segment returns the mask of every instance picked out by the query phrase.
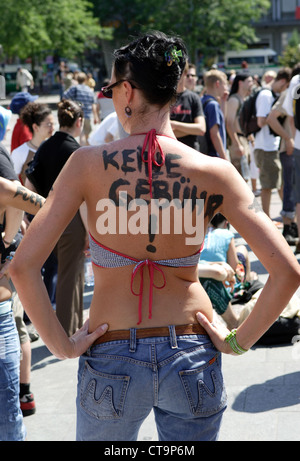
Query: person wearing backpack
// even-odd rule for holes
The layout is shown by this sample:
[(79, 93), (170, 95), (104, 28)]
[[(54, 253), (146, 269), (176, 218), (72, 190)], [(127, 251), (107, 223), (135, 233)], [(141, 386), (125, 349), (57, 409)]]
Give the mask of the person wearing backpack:
[[(294, 162), (294, 191), (296, 206), (296, 217), (298, 230), (299, 232), (300, 214), (300, 110), (300, 84), (299, 63), (293, 68), (292, 75), (296, 72), (298, 73), (292, 77), (283, 105), (283, 109), (287, 112), (291, 124), (294, 141), (294, 148), (293, 152)], [(298, 240), (295, 251), (295, 254), (300, 253), (300, 245)]]
[(254, 150), (255, 162), (260, 170), (259, 175), (261, 186), (261, 199), (263, 211), (270, 217), (271, 190), (276, 188), (280, 192), (281, 184), (281, 163), (279, 157), (279, 151), (280, 137), (272, 133), (267, 122), (267, 118), (276, 99), (276, 95), (287, 89), (290, 80), (291, 70), (285, 68), (278, 71), (276, 78), (271, 85), (271, 89), (263, 88), (259, 93), (256, 99), (256, 111), (257, 123), (260, 129), (255, 135)]

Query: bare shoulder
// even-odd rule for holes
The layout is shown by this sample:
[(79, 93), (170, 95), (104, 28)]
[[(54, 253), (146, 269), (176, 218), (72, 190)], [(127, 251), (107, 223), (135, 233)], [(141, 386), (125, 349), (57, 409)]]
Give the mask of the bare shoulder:
[(231, 162), (218, 157), (211, 157), (202, 153), (198, 153), (194, 158), (196, 168), (202, 171), (210, 180), (215, 178), (217, 180), (224, 180), (228, 179), (228, 175), (231, 178), (236, 176), (237, 171), (236, 170), (231, 163)]
[(103, 150), (102, 146), (83, 146), (74, 151), (70, 157), (65, 166), (69, 170), (74, 171), (79, 170), (82, 175), (86, 171), (94, 170), (96, 163), (99, 167), (99, 160), (103, 154)]

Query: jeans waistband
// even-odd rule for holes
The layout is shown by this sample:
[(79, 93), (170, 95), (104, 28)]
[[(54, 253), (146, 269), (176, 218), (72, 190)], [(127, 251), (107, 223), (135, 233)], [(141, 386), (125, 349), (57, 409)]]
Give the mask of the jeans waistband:
[[(135, 329), (135, 337), (136, 339), (152, 337), (157, 337), (170, 336), (170, 327), (139, 328)], [(122, 340), (129, 340), (132, 336), (132, 329), (125, 330), (115, 330), (106, 332), (103, 336), (99, 337), (94, 343), (95, 345), (111, 341)], [(177, 325), (173, 326), (176, 335), (207, 335), (206, 331), (203, 327), (198, 324), (189, 324), (185, 325)]]
[(8, 300), (1, 302), (0, 303), (0, 315), (4, 315), (10, 312), (11, 312), (12, 308), (12, 302), (10, 298), (9, 300)]

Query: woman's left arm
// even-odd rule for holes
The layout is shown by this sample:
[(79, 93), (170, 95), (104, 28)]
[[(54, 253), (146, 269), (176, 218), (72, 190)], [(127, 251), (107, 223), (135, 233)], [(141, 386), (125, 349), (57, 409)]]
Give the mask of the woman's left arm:
[[(241, 176), (229, 162), (224, 162), (219, 171), (216, 193), (223, 193), (223, 203), (218, 211), (224, 215), (230, 223), (246, 241), (258, 259), (263, 265), (269, 275), (268, 279), (256, 304), (250, 315), (237, 329), (236, 338), (241, 347), (247, 350), (255, 343), (274, 322), (286, 306), (300, 284), (300, 266), (289, 246), (269, 217), (263, 213), (252, 192)], [(225, 341), (224, 332), (221, 332), (200, 315), (197, 320), (206, 328), (217, 348), (223, 352), (232, 353), (229, 346)]]

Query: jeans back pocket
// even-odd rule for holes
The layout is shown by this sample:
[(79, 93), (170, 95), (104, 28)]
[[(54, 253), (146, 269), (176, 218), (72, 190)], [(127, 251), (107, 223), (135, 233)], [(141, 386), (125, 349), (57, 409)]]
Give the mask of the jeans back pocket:
[(201, 367), (190, 370), (182, 370), (179, 373), (191, 411), (194, 416), (201, 416), (208, 417), (219, 412), (226, 406), (227, 398), (220, 363), (220, 355), (219, 353)]
[(129, 385), (130, 377), (128, 376), (114, 375), (96, 371), (85, 361), (85, 367), (82, 375), (80, 397), (80, 405), (88, 414), (98, 419), (108, 420), (117, 419), (122, 416), (127, 390)]

